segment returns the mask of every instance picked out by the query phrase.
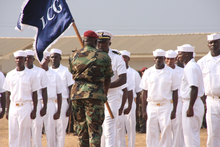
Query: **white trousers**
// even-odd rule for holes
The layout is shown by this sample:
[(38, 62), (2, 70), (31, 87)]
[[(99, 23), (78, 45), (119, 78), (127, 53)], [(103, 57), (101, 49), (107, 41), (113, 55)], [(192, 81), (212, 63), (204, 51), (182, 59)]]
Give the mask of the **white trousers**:
[[(42, 136), (43, 120), (43, 117), (41, 117), (40, 112), (41, 108), (42, 110), (42, 105), (41, 100), (38, 100), (37, 108), (36, 117), (32, 122), (32, 141), (33, 147), (42, 147), (42, 140), (41, 142)], [(32, 107), (33, 109), (33, 106)]]
[(219, 128), (220, 122), (220, 99), (214, 99), (211, 97), (207, 96), (206, 102), (207, 106), (206, 120), (207, 122), (207, 132), (208, 136), (207, 141), (207, 147), (220, 147), (220, 126)]
[(20, 106), (16, 106), (16, 104), (12, 102), (10, 104), (9, 117), (8, 122), (9, 120), (9, 147), (31, 147), (31, 127), (32, 121), (30, 115), (32, 110), (31, 101), (29, 102), (22, 103), (24, 104)]
[[(148, 114), (147, 124), (146, 141), (147, 147), (170, 147), (172, 146), (171, 129), (171, 120), (170, 118), (173, 104), (169, 101), (165, 102), (161, 105), (159, 106), (156, 104), (151, 103), (153, 102), (149, 102), (147, 108), (147, 116)], [(159, 141), (160, 134), (160, 130), (161, 132), (161, 138)]]
[(176, 113), (176, 118), (172, 120), (171, 121), (171, 128), (173, 139), (173, 145), (171, 146), (176, 147), (185, 147), (183, 135), (182, 122), (182, 101), (180, 97), (178, 100), (178, 103)]
[(200, 147), (200, 130), (203, 118), (204, 112), (204, 106), (200, 98), (197, 98), (194, 104), (193, 108), (194, 112), (194, 116), (192, 117), (187, 117), (187, 112), (189, 105), (190, 100), (183, 100), (182, 115), (182, 124), (183, 130), (184, 140), (186, 147)]
[[(135, 145), (136, 129), (136, 104), (133, 100), (132, 107), (132, 108), (129, 114), (128, 115), (124, 115), (125, 117), (125, 127), (127, 131), (128, 139), (128, 147), (134, 147)], [(124, 144), (126, 147), (126, 143), (124, 138)], [(125, 139), (125, 134), (124, 137)], [(127, 108), (126, 106), (125, 108)]]
[(119, 147), (126, 147), (126, 142), (125, 137), (126, 133), (125, 126), (125, 116), (123, 112), (120, 116), (119, 115), (116, 123), (117, 127), (115, 141), (116, 145), (114, 146)]
[[(62, 104), (61, 109), (60, 117), (57, 121), (56, 119), (56, 135), (57, 143), (57, 147), (64, 147), (65, 143), (66, 128), (67, 128), (69, 117), (66, 117), (66, 113), (68, 109), (69, 105), (68, 104), (67, 99), (63, 98), (62, 100)], [(57, 102), (56, 104), (56, 110), (57, 108)]]
[(56, 139), (56, 133), (55, 128), (56, 130), (55, 126), (56, 128), (56, 122), (53, 117), (56, 112), (55, 102), (53, 101), (48, 100), (47, 107), (47, 112), (45, 116), (43, 117), (44, 127), (45, 125), (45, 130), (47, 141), (47, 147), (55, 147), (57, 146)]

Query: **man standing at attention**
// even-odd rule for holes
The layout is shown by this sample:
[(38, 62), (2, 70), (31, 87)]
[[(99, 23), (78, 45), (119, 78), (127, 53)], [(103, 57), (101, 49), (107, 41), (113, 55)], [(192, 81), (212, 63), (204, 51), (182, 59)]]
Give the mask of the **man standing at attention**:
[[(46, 113), (47, 109), (47, 88), (49, 81), (46, 73), (45, 70), (42, 69), (33, 65), (33, 63), (35, 59), (34, 57), (35, 53), (33, 50), (25, 50), (25, 51), (27, 54), (26, 63), (25, 63), (27, 68), (34, 72), (35, 75), (36, 73), (37, 78), (40, 83), (41, 87), (41, 89), (37, 91), (38, 99), (37, 110), (36, 117), (32, 122), (32, 137), (33, 147), (42, 147), (42, 141), (41, 143), (42, 135), (43, 121), (43, 117)], [(43, 106), (42, 108), (42, 104), (43, 102)]]
[(74, 82), (72, 78), (72, 76), (67, 67), (65, 67), (61, 64), (60, 64), (62, 52), (60, 49), (52, 49), (50, 52), (51, 55), (50, 55), (52, 67), (49, 68), (51, 69), (57, 73), (61, 77), (65, 90), (66, 91), (62, 92), (62, 104), (60, 117), (56, 122), (57, 141), (57, 147), (64, 147), (65, 141), (66, 130), (68, 122), (68, 119), (72, 110), (68, 103), (70, 102), (70, 94), (71, 88)]
[(185, 65), (184, 69), (184, 73), (181, 84), (180, 93), (180, 98), (181, 96), (183, 102), (182, 111), (182, 124), (183, 130), (184, 140), (186, 147), (200, 147), (200, 129), (202, 122), (204, 111), (204, 107), (201, 98), (204, 94), (204, 90), (203, 77), (202, 72), (199, 66), (195, 61), (193, 57), (194, 47), (188, 44), (176, 47), (178, 48), (178, 55), (180, 62), (184, 63)]
[[(178, 100), (178, 80), (174, 73), (173, 69), (164, 64), (165, 56), (165, 51), (161, 49), (156, 49), (153, 53), (155, 65), (145, 71), (140, 84), (140, 87), (144, 90), (143, 95), (142, 103), (143, 105), (142, 110), (143, 116), (147, 122), (147, 128), (146, 137), (147, 147), (172, 147), (171, 128), (171, 119), (174, 119), (176, 115), (176, 108)], [(148, 102), (147, 109), (147, 114), (146, 111), (146, 101)], [(161, 138), (159, 141), (160, 135), (161, 131)]]
[[(37, 98), (37, 90), (41, 89), (41, 87), (38, 79), (35, 73), (32, 72), (32, 71), (25, 67), (25, 63), (27, 55), (25, 51), (18, 50), (20, 51), (14, 52), (16, 67), (16, 68), (8, 73), (5, 80), (3, 87), (7, 92), (8, 90), (7, 99), (7, 108), (6, 117), (9, 121), (9, 146), (12, 147), (30, 147), (31, 145), (31, 130), (32, 120), (35, 119), (36, 115), (38, 99)], [(33, 110), (32, 107), (32, 101), (33, 103)]]
[[(124, 120), (125, 125), (124, 127), (126, 128), (128, 137), (128, 147), (134, 147), (135, 145), (136, 127), (136, 112), (139, 112), (135, 109), (139, 109), (140, 93), (143, 90), (139, 87), (141, 79), (139, 73), (128, 65), (128, 64), (130, 60), (130, 52), (124, 50), (120, 52), (126, 65), (127, 73), (131, 79), (128, 80), (131, 81), (131, 82), (133, 86), (132, 93), (133, 91), (133, 96), (130, 103), (131, 103), (131, 110), (129, 114), (125, 115), (124, 116), (125, 119)], [(125, 108), (127, 108), (129, 105), (129, 98), (127, 102), (126, 100)], [(125, 138), (126, 132), (124, 132), (124, 134), (123, 138)], [(136, 103), (135, 103), (134, 98), (136, 98), (137, 105)], [(123, 145), (126, 146), (126, 142), (124, 142)]]
[(205, 90), (205, 94), (202, 99), (207, 108), (206, 121), (207, 119), (207, 130), (208, 136), (207, 143), (207, 147), (219, 147), (220, 145), (220, 126), (219, 128), (220, 120), (220, 61), (220, 35), (218, 34), (212, 34), (207, 36), (208, 45), (210, 52), (205, 56), (198, 61), (198, 63), (202, 71), (203, 75), (204, 84)]
[(184, 144), (183, 132), (182, 125), (182, 101), (180, 97), (179, 96), (179, 91), (183, 74), (184, 72), (183, 68), (180, 67), (176, 65), (175, 64), (177, 56), (177, 54), (176, 52), (172, 50), (167, 50), (166, 53), (165, 57), (166, 57), (165, 61), (167, 65), (173, 69), (174, 69), (174, 73), (178, 78), (177, 77), (178, 83), (178, 101), (176, 113), (176, 118), (172, 120), (171, 121), (171, 127), (173, 139), (173, 147), (182, 147), (186, 146)]
[(5, 101), (6, 103), (5, 98), (5, 89), (4, 91), (3, 86), (5, 79), (5, 78), (4, 74), (0, 71), (0, 98), (1, 100), (0, 105), (2, 109), (2, 111), (0, 113), (0, 119), (4, 117), (5, 111)]
[(122, 85), (125, 84), (127, 79), (126, 74), (127, 73), (125, 64), (122, 58), (119, 54), (118, 52), (114, 51), (109, 47), (111, 44), (111, 40), (113, 37), (112, 33), (108, 31), (104, 30), (99, 30), (95, 32), (97, 33), (99, 37), (98, 42), (98, 49), (104, 52), (108, 53), (109, 57), (111, 58), (111, 62), (112, 68), (114, 75), (111, 79), (111, 82), (109, 90), (107, 97), (108, 97), (108, 102), (115, 118), (113, 119), (111, 118), (109, 113), (108, 112), (106, 107), (105, 110), (105, 119), (103, 123), (103, 129), (102, 142), (101, 146), (104, 147), (115, 147), (115, 143), (116, 137), (115, 139), (117, 124), (116, 126), (117, 121), (118, 111), (120, 107), (121, 101), (121, 96), (120, 94)]
[[(40, 65), (46, 72), (49, 82), (47, 89), (48, 96), (47, 111), (43, 121), (44, 122), (45, 130), (47, 141), (47, 147), (57, 147), (58, 142), (57, 138), (56, 125), (56, 119), (57, 121), (60, 117), (62, 104), (62, 93), (65, 89), (62, 81), (59, 75), (54, 71), (48, 67), (48, 65), (50, 61), (50, 52), (46, 51), (44, 51), (44, 59), (45, 61)], [(56, 106), (57, 104), (57, 108)]]
[(73, 114), (75, 122), (74, 123), (78, 136), (78, 144), (77, 142), (78, 147), (100, 147), (102, 131), (102, 124), (104, 120), (105, 113), (104, 112), (104, 104), (107, 100), (107, 95), (110, 83), (111, 83), (111, 78), (113, 74), (111, 66), (111, 61), (108, 55), (105, 53), (96, 49), (97, 42), (98, 36), (94, 31), (89, 30), (84, 33), (84, 37), (83, 42), (85, 47), (72, 53), (72, 58), (70, 58), (70, 68), (69, 66), (70, 71), (73, 75), (75, 82), (71, 90), (71, 96), (74, 114)]

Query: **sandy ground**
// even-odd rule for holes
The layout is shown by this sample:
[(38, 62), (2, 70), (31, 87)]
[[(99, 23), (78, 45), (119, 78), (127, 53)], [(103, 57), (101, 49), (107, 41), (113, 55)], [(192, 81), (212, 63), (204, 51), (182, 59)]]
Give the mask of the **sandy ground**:
[[(0, 120), (0, 146), (3, 147), (8, 147), (8, 122), (5, 118)], [(65, 147), (77, 147), (76, 143), (78, 138), (71, 133), (69, 134), (67, 134), (65, 140)], [(138, 134), (137, 132), (136, 137), (136, 141), (135, 146), (138, 147), (146, 147), (146, 134)], [(206, 146), (207, 134), (207, 130), (205, 129), (201, 129), (200, 136), (201, 147), (205, 147)], [(46, 147), (46, 136), (44, 135), (43, 134), (42, 139), (43, 147)], [(126, 139), (127, 141), (127, 136)]]

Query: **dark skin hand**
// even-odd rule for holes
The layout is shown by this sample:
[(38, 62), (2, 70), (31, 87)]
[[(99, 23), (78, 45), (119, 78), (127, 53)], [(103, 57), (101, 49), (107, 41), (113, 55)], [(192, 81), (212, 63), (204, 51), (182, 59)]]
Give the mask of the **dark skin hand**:
[(34, 107), (30, 115), (31, 119), (35, 119), (36, 117), (37, 106), (38, 100), (37, 95), (37, 91), (34, 91), (32, 94), (32, 98), (34, 106), (32, 107)]
[(186, 113), (187, 117), (191, 117), (194, 116), (194, 112), (193, 107), (197, 97), (198, 93), (198, 87), (194, 86), (191, 86), (190, 100), (189, 107)]
[(57, 111), (54, 115), (53, 117), (55, 121), (56, 120), (60, 118), (61, 107), (62, 103), (62, 97), (61, 93), (59, 94), (57, 94), (57, 104), (58, 106)]
[(47, 88), (43, 88), (42, 91), (43, 100), (43, 104), (44, 104), (42, 109), (40, 111), (40, 115), (43, 116), (46, 114), (47, 108), (47, 98), (48, 100), (47, 93)]
[(71, 115), (72, 109), (71, 96), (71, 91), (72, 85), (71, 85), (68, 87), (69, 91), (69, 97), (67, 101), (68, 101), (69, 107), (67, 111), (66, 112), (66, 117), (69, 117)]
[(129, 114), (132, 107), (133, 97), (133, 91), (131, 90), (132, 91), (128, 91), (128, 108), (125, 109), (124, 112), (125, 115)]
[(142, 104), (142, 116), (144, 120), (147, 120), (147, 115), (146, 108), (147, 106), (146, 105), (147, 101), (148, 91), (146, 90), (143, 91)]
[(122, 114), (124, 107), (125, 104), (127, 99), (128, 99), (128, 93), (127, 88), (122, 89), (123, 92), (122, 101), (119, 111), (119, 116)]
[(173, 109), (171, 113), (171, 120), (175, 118), (176, 118), (176, 109), (178, 102), (178, 90), (174, 90), (176, 91), (173, 91), (172, 97), (173, 101)]
[(2, 112), (0, 112), (0, 119), (4, 117), (5, 111), (5, 100), (6, 102), (5, 97), (5, 92), (1, 93), (1, 100)]
[(141, 92), (135, 94), (138, 96), (136, 98), (136, 116), (139, 116), (139, 108), (140, 98)]
[(9, 110), (10, 106), (10, 96), (11, 94), (8, 90), (8, 93), (6, 97), (6, 101), (8, 101), (6, 103), (7, 105), (6, 118), (8, 121), (8, 116), (10, 109)]

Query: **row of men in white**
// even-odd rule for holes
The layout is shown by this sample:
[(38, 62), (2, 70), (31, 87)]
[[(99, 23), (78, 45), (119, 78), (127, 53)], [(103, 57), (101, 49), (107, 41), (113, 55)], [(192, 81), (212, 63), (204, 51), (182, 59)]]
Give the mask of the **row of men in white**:
[[(144, 89), (143, 96), (143, 106), (147, 103), (147, 110), (144, 106), (142, 112), (147, 119), (146, 143), (148, 147), (185, 147), (200, 147), (200, 129), (202, 122), (204, 111), (204, 107), (202, 100), (207, 107), (207, 130), (208, 134), (207, 145), (209, 147), (220, 147), (220, 132), (219, 128), (220, 120), (220, 83), (219, 79), (220, 75), (220, 34), (212, 34), (207, 36), (208, 45), (210, 52), (196, 63), (193, 57), (194, 47), (188, 44), (177, 47), (179, 60), (185, 64), (184, 71), (176, 65), (170, 68), (164, 64), (165, 57), (168, 64), (170, 59), (175, 59), (177, 54), (171, 50), (166, 52), (161, 49), (158, 49), (153, 52), (155, 59), (155, 65), (144, 72), (140, 85), (140, 87)], [(161, 138), (159, 141), (159, 134), (161, 131)], [(171, 142), (173, 137), (173, 143)]]
[[(31, 136), (32, 134), (33, 147), (42, 147), (41, 139), (42, 137), (42, 129), (44, 124), (48, 147), (64, 147), (66, 130), (68, 122), (68, 117), (70, 113), (70, 109), (68, 102), (70, 97), (69, 93), (74, 81), (72, 80), (72, 76), (67, 68), (60, 64), (61, 56), (62, 52), (58, 49), (53, 49), (49, 52), (44, 52), (45, 62), (41, 64), (41, 68), (37, 67), (33, 64), (35, 52), (31, 50), (22, 51), (18, 51), (14, 53), (15, 61), (17, 67), (13, 70), (8, 73), (6, 77), (4, 82), (3, 89), (9, 92), (10, 99), (6, 115), (9, 121), (9, 147), (16, 147), (18, 146), (23, 147), (31, 147)], [(48, 68), (48, 64), (50, 61), (50, 57), (52, 62), (52, 67)]]

